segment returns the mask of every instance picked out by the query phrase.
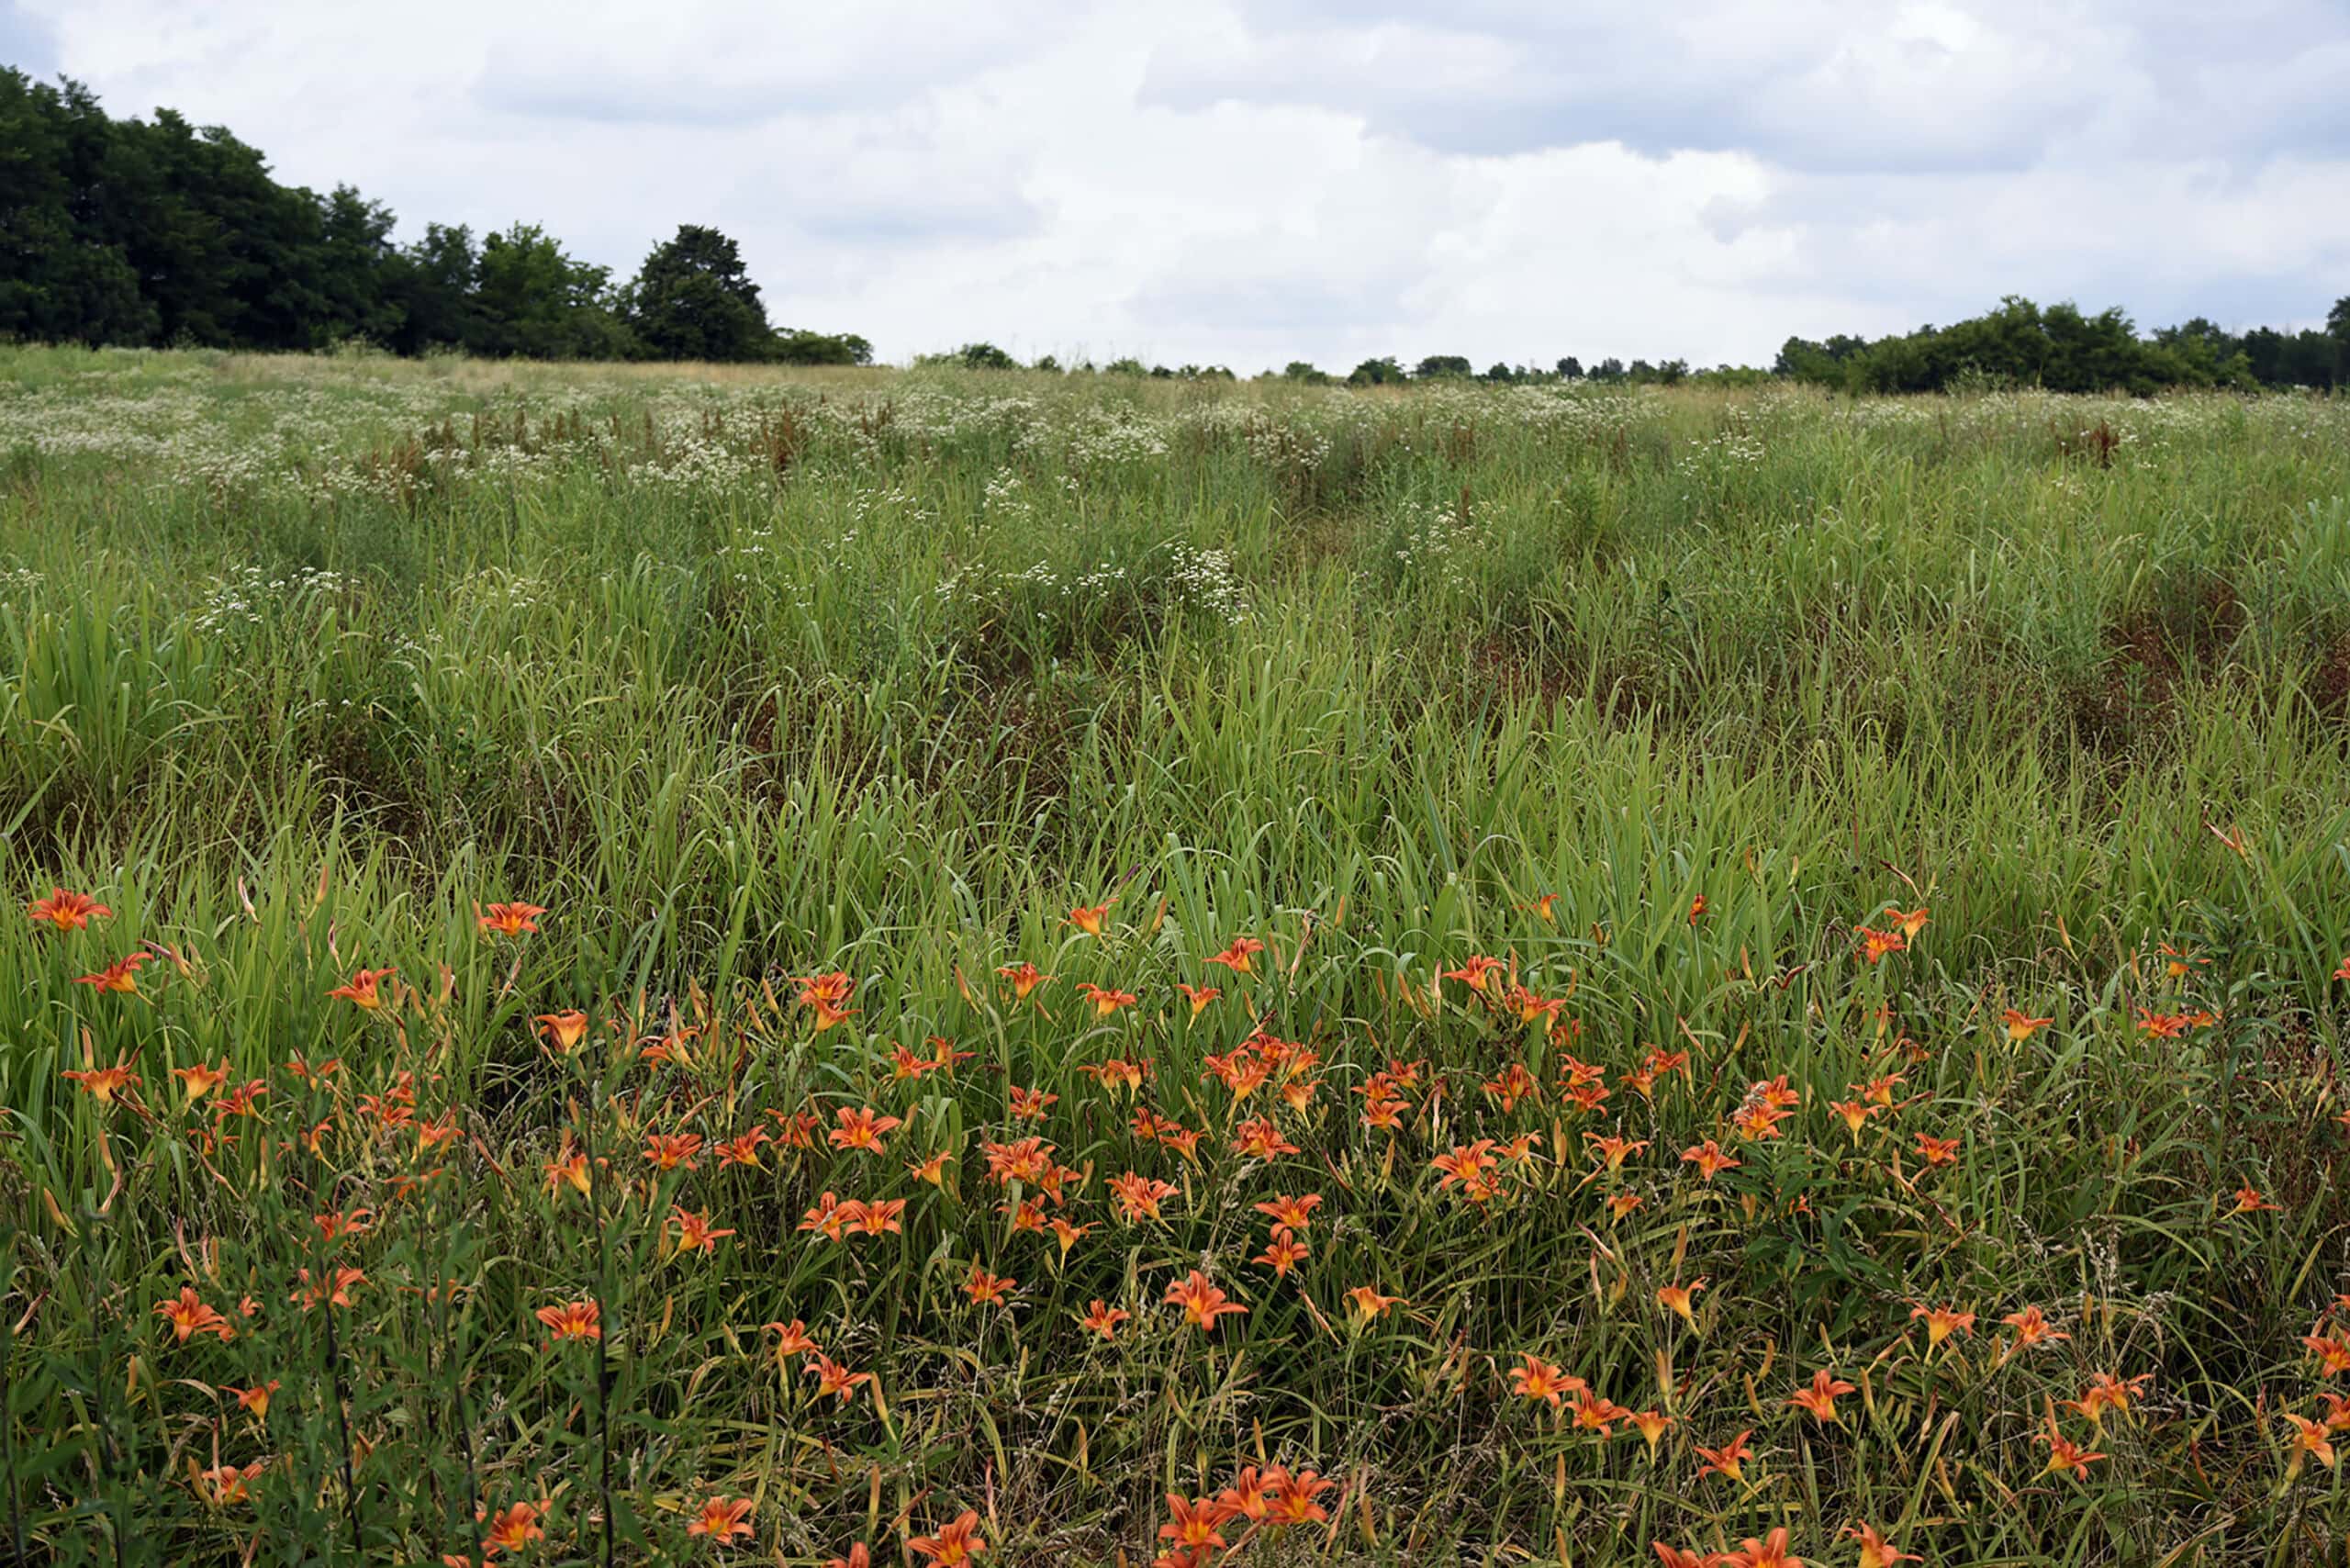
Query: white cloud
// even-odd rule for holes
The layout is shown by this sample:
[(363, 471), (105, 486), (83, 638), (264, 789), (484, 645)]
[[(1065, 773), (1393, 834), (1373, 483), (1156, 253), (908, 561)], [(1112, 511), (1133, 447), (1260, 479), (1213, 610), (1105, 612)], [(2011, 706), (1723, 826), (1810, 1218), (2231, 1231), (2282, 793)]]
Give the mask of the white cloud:
[(1789, 331), (1887, 330), (1978, 310), (2007, 291), (2124, 305), (2149, 321), (2188, 314), (2309, 321), (2350, 285), (2350, 115), (2338, 90), (2350, 33), (2333, 0), (2243, 0), (2225, 14), (2175, 0), (1718, 0), (1351, 5), (1217, 0), (1183, 9), (1002, 0), (819, 8), (683, 0), (660, 7), (420, 0), (398, 13), (229, 0), (195, 9), (158, 0), (16, 0), (63, 70), (90, 83), (118, 114), (168, 105), (263, 147), (285, 178), (322, 187), (346, 179), (395, 207), (410, 234), (428, 218), (487, 227), (529, 218), (623, 274), (678, 221), (713, 222), (739, 239), (779, 321), (867, 333), (891, 357), (985, 336), (1021, 352), (1227, 363), (1245, 372), (1303, 355), (1340, 369), (1371, 353), (1765, 360)]

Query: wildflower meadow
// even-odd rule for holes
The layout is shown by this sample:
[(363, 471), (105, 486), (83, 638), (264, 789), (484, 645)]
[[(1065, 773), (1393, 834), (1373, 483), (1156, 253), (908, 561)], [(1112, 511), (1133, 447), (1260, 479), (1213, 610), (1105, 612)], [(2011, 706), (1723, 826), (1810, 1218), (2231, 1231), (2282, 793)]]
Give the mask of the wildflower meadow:
[(2350, 1537), (2350, 403), (2306, 395), (1845, 397), (1791, 387), (1324, 386), (958, 371), (710, 369), (11, 349), (0, 363), (0, 1558), (27, 1562), (942, 1565), (2341, 1563)]

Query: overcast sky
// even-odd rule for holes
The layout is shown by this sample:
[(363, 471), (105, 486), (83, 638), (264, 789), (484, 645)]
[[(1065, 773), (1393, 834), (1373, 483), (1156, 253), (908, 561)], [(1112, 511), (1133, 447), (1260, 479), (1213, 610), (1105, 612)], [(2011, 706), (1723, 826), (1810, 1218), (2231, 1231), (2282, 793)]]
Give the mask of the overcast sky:
[(408, 238), (429, 218), (488, 228), (528, 219), (623, 276), (681, 220), (735, 235), (778, 323), (866, 333), (887, 359), (985, 337), (1021, 353), (1225, 363), (1244, 374), (1303, 356), (1340, 371), (1367, 355), (1447, 353), (1546, 364), (1562, 354), (1766, 363), (1785, 335), (1890, 331), (1977, 312), (2007, 292), (2127, 308), (2144, 328), (2202, 313), (2230, 325), (2316, 323), (2350, 287), (2350, 0), (1193, 0), (1104, 5), (998, 0), (610, 4), (414, 0), (391, 7), (315, 0), (0, 0), (0, 60), (86, 81), (118, 116), (172, 106), (263, 148), (281, 179), (322, 189), (347, 180), (394, 207)]

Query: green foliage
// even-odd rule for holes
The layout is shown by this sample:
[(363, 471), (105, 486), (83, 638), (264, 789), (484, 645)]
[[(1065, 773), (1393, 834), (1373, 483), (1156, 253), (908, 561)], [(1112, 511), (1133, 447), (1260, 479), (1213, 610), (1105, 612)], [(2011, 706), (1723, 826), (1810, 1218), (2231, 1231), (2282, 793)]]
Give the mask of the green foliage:
[[(758, 286), (750, 279), (735, 241), (714, 229), (688, 223), (651, 252), (619, 300), (621, 317), (649, 355), (661, 359), (725, 362), (768, 358), (778, 350), (768, 328)], [(803, 360), (794, 363), (844, 363)]]

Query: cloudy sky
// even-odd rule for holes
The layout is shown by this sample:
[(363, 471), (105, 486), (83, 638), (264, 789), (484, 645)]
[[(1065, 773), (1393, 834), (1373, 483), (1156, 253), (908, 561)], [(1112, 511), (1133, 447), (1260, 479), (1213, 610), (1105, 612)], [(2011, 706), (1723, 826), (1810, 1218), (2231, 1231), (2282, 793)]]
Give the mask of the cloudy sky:
[(2007, 292), (2126, 308), (2146, 327), (2201, 312), (2231, 325), (2317, 323), (2350, 278), (2350, 0), (856, 0), (832, 6), (738, 0), (409, 0), (397, 7), (240, 0), (0, 0), (0, 61), (86, 81), (118, 115), (170, 106), (263, 148), (282, 179), (323, 188), (346, 180), (396, 208), (409, 237), (429, 218), (485, 228), (533, 220), (623, 275), (679, 221), (713, 223), (737, 237), (779, 323), (867, 333), (888, 359), (986, 337), (1019, 353), (1225, 363), (1245, 373), (1303, 356), (1337, 369), (1381, 353), (1546, 363), (1564, 354), (1765, 363), (1788, 333), (1883, 332), (1977, 312)]

